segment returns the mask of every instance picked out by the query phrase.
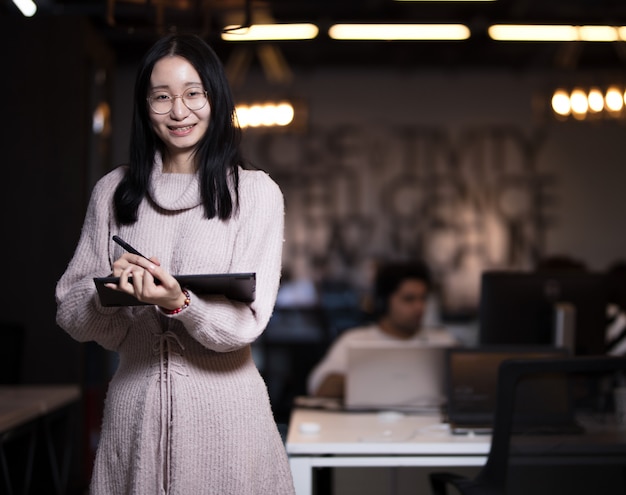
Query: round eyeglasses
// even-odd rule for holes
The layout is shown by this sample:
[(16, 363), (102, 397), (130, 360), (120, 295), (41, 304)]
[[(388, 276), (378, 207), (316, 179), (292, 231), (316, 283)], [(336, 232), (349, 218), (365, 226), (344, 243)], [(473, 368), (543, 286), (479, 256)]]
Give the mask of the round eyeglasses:
[(197, 88), (190, 88), (181, 95), (171, 95), (165, 92), (157, 92), (150, 95), (147, 100), (152, 111), (157, 114), (166, 114), (172, 111), (175, 98), (180, 98), (184, 104), (189, 110), (196, 111), (202, 109), (207, 103), (207, 91)]

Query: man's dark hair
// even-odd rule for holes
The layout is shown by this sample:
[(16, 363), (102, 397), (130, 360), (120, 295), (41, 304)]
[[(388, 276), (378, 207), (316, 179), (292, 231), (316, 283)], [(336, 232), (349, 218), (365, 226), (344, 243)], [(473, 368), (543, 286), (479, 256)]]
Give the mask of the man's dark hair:
[(378, 268), (375, 279), (374, 290), (376, 303), (375, 308), (376, 316), (386, 315), (389, 297), (396, 291), (403, 282), (409, 279), (418, 280), (424, 283), (429, 291), (432, 285), (430, 270), (425, 263), (418, 261), (412, 261), (408, 262), (396, 262), (383, 264)]

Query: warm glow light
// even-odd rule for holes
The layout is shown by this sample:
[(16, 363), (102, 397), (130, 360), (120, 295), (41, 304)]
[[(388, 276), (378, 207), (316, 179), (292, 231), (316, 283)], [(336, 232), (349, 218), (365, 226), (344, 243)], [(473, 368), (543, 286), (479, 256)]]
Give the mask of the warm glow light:
[(622, 27), (599, 25), (586, 25), (582, 26), (564, 25), (493, 25), (488, 28), (489, 36), (493, 39), (499, 41), (533, 41), (544, 42), (557, 41), (561, 42), (574, 41), (599, 42), (608, 42), (621, 40), (626, 40), (626, 27)]
[(574, 26), (558, 25), (491, 25), (488, 29), (489, 36), (494, 40), (503, 41), (574, 41), (578, 39), (577, 30)]
[(604, 42), (619, 41), (619, 33), (617, 27), (607, 26), (579, 26), (579, 32), (580, 40), (592, 42)]
[(94, 134), (108, 136), (110, 133), (110, 116), (111, 118), (110, 106), (105, 102), (101, 102), (96, 108), (92, 116), (92, 131)]
[(339, 40), (464, 40), (469, 38), (471, 33), (467, 26), (460, 24), (337, 24), (330, 27), (328, 33), (331, 38)]
[(560, 115), (564, 116), (568, 116), (571, 110), (570, 100), (569, 96), (567, 92), (563, 90), (558, 90), (554, 92), (551, 103), (553, 108), (554, 112)]
[(623, 84), (614, 84), (607, 89), (604, 93), (600, 87), (596, 86), (588, 88), (577, 87), (570, 93), (566, 90), (561, 88), (555, 91), (552, 96), (551, 103), (552, 109), (556, 115), (563, 117), (569, 116), (581, 121), (590, 117), (595, 120), (602, 118), (608, 118), (613, 119), (626, 117), (626, 91)]
[(33, 17), (37, 10), (37, 7), (33, 0), (13, 0), (13, 2), (18, 8), (24, 16), (29, 17)]
[(601, 91), (597, 88), (592, 88), (589, 92), (587, 97), (588, 101), (589, 110), (593, 112), (601, 112), (604, 108), (604, 97)]
[(249, 110), (248, 106), (244, 105), (237, 105), (235, 111), (236, 118), (238, 125), (242, 128), (247, 127), (249, 120)]
[(586, 93), (581, 89), (576, 89), (572, 91), (570, 97), (571, 109), (573, 114), (578, 114), (583, 115), (587, 113), (588, 107), (588, 101)]
[(299, 24), (255, 24), (248, 27), (227, 26), (221, 34), (221, 38), (226, 41), (260, 41), (283, 40), (302, 40), (315, 38), (318, 34), (319, 30), (316, 25), (308, 23), (301, 23)]
[[(257, 127), (261, 125), (262, 121), (263, 107), (257, 104), (249, 107), (248, 114), (248, 121), (247, 125), (253, 127)], [(245, 122), (243, 127), (246, 127)]]
[(281, 126), (285, 126), (291, 123), (295, 115), (294, 109), (292, 105), (287, 103), (281, 103), (276, 106), (276, 121), (277, 125)]
[(241, 128), (252, 127), (286, 126), (292, 123), (295, 113), (293, 106), (289, 103), (285, 102), (273, 103), (246, 105), (237, 105), (236, 110), (237, 120)]
[(617, 112), (621, 111), (624, 105), (624, 100), (622, 92), (618, 88), (612, 87), (607, 90), (605, 97), (605, 101), (607, 109), (613, 112)]

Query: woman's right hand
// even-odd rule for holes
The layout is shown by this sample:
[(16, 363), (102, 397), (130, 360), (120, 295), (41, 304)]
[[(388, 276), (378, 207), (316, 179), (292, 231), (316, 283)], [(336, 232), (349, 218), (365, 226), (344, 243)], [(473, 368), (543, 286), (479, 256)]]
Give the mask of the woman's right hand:
[(110, 288), (130, 294), (140, 301), (150, 304), (154, 304), (168, 310), (179, 308), (185, 303), (186, 297), (176, 279), (161, 267), (158, 259), (154, 257), (147, 259), (141, 256), (129, 253), (125, 253), (113, 263), (113, 276), (119, 277), (119, 284), (106, 284)]

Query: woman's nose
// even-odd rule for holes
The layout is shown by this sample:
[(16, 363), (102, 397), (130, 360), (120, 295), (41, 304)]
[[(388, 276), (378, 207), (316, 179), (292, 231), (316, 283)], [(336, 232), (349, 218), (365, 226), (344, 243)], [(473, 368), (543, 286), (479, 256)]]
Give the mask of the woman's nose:
[(189, 110), (185, 104), (182, 96), (173, 96), (171, 113), (178, 118), (186, 116), (188, 114)]

